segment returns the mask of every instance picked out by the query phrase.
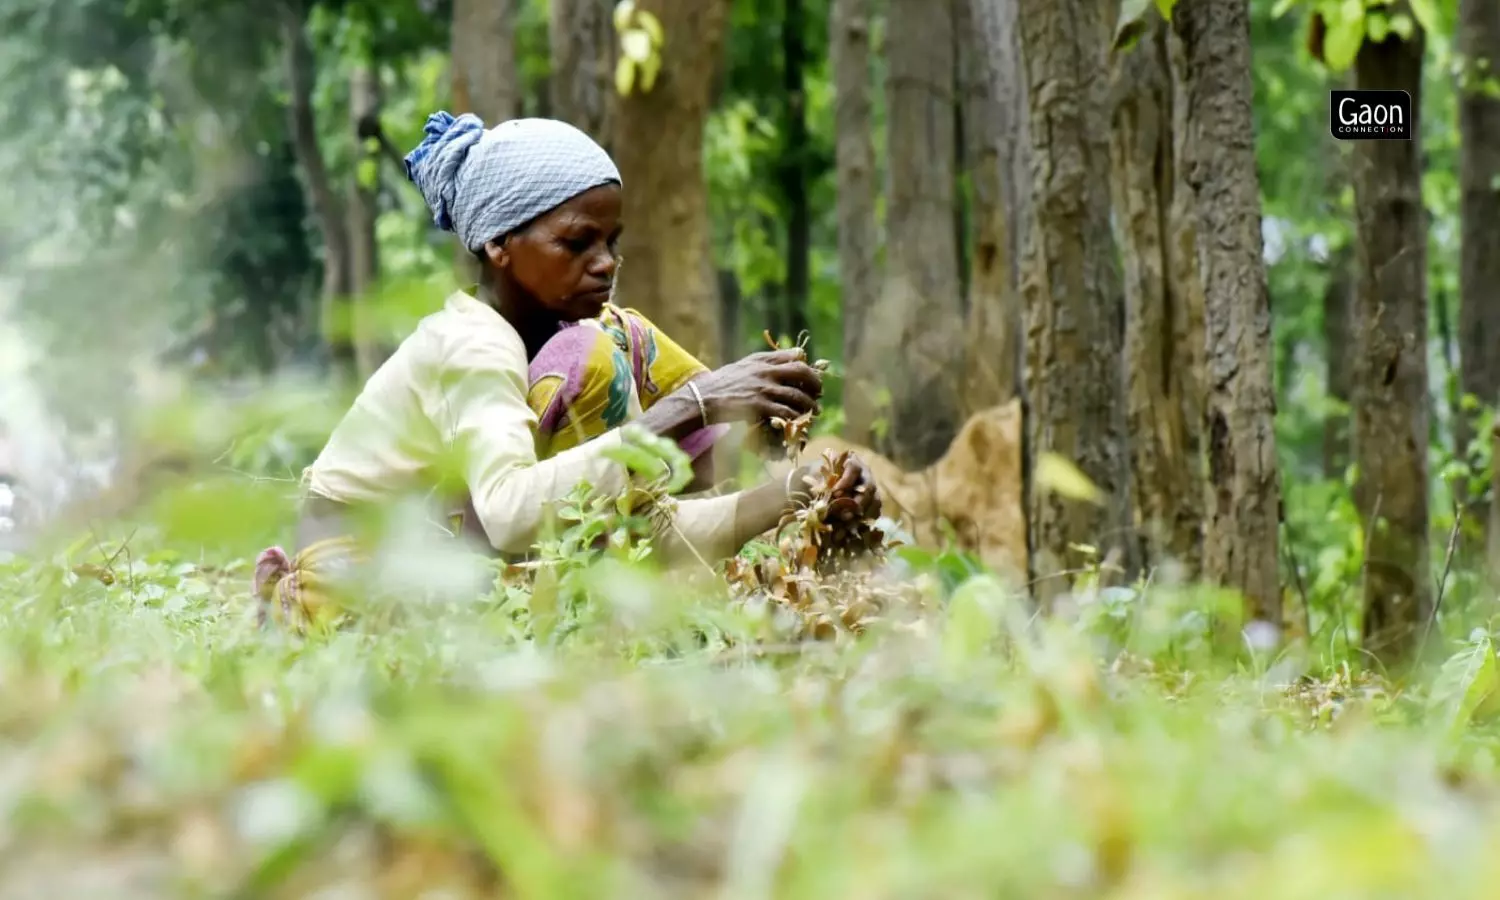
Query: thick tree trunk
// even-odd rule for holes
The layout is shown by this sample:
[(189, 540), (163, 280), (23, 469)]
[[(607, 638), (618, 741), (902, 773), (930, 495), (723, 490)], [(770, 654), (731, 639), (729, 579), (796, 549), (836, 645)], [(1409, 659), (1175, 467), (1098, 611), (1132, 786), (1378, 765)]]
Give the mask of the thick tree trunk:
[[(805, 49), (803, 38), (805, 19), (802, 0), (783, 0), (784, 6), (781, 32), (784, 101), (783, 144), (779, 168), (780, 189), (786, 212), (786, 283), (784, 295), (789, 333), (795, 338), (809, 328), (811, 229), (811, 212), (808, 191), (810, 151), (805, 105)], [(816, 356), (811, 338), (808, 344), (809, 353)]]
[[(1352, 315), (1353, 286), (1352, 281), (1353, 249), (1345, 245), (1332, 252), (1328, 261), (1328, 278), (1323, 297), (1323, 331), (1327, 392), (1330, 398), (1346, 406), (1351, 402), (1353, 388), (1352, 369), (1355, 339)], [(1323, 433), (1323, 470), (1326, 477), (1342, 479), (1349, 462), (1349, 415), (1347, 410), (1325, 414)]]
[(1279, 628), (1282, 623), (1277, 554), (1280, 496), (1274, 433), (1273, 345), (1267, 280), (1264, 266), (1260, 196), (1254, 146), (1249, 15), (1247, 0), (1182, 0), (1173, 12), (1173, 23), (1183, 42), (1187, 133), (1185, 166), (1195, 210), (1198, 258), (1205, 290), (1206, 371), (1206, 415), (1204, 428), (1209, 474), (1204, 543), (1204, 575), (1211, 581), (1242, 592), (1251, 616)]
[[(1363, 519), (1378, 518), (1366, 541), (1364, 637), (1366, 648), (1384, 662), (1397, 660), (1413, 649), (1430, 611), (1428, 463), (1429, 406), (1427, 350), (1427, 220), (1421, 196), (1422, 173), (1420, 128), (1410, 141), (1363, 141), (1355, 144), (1352, 158), (1358, 241), (1353, 321), (1356, 331), (1353, 444), (1360, 475), (1355, 494)], [(1412, 121), (1420, 122), (1420, 88), (1424, 39), (1419, 30), (1409, 42), (1393, 35), (1383, 43), (1365, 42), (1354, 63), (1357, 89), (1407, 90), (1412, 98)]]
[(1003, 42), (1014, 37), (999, 32), (1000, 10), (979, 7), (998, 7), (1000, 0), (959, 0), (962, 25), (958, 33), (963, 59), (964, 155), (973, 186), (973, 222), (964, 359), (963, 412), (965, 416), (1012, 399), (1016, 392), (1019, 370), (1021, 318), (1010, 230), (1004, 128), (1007, 111), (1001, 93), (1003, 85), (997, 76), (1002, 67)]
[(1195, 577), (1201, 560), (1203, 509), (1207, 489), (1201, 457), (1202, 379), (1195, 367), (1201, 359), (1202, 282), (1197, 273), (1195, 235), (1185, 193), (1174, 125), (1181, 103), (1173, 73), (1172, 46), (1176, 42), (1167, 23), (1153, 11), (1150, 25), (1135, 47), (1121, 56), (1114, 74), (1112, 181), (1117, 232), (1123, 261), (1126, 314), (1127, 413), (1130, 433), (1133, 499), (1151, 563), (1175, 562)]
[[(1457, 45), (1464, 64), (1459, 95), (1461, 215), (1460, 321), (1460, 388), (1488, 407), (1500, 400), (1500, 275), (1500, 129), (1500, 5), (1492, 0), (1460, 0)], [(1458, 454), (1464, 455), (1474, 434), (1469, 414), (1461, 414), (1456, 430)]]
[(316, 78), (316, 65), (311, 45), (307, 36), (305, 15), (300, 5), (289, 0), (278, 7), (283, 45), (283, 61), (289, 96), (289, 126), (297, 162), (323, 245), (323, 275), (321, 291), (320, 329), (325, 336), (333, 363), (342, 377), (355, 369), (353, 345), (344, 323), (351, 280), (350, 246), (345, 227), (344, 212), (326, 165), (319, 141), (312, 99)]
[(1110, 224), (1109, 168), (1107, 82), (1097, 74), (1104, 65), (1101, 6), (1092, 0), (1022, 0), (1018, 11), (1029, 89), (1032, 178), (1030, 235), (1021, 273), (1026, 322), (1027, 435), (1032, 465), (1042, 453), (1056, 454), (1078, 466), (1106, 494), (1103, 508), (1067, 499), (1032, 482), (1029, 517), (1037, 593), (1045, 604), (1067, 589), (1066, 579), (1056, 577), (1083, 562), (1072, 545), (1091, 545), (1103, 552), (1130, 556), (1128, 464), (1125, 442), (1122, 350), (1124, 301)]
[(946, 450), (960, 423), (959, 396), (963, 320), (953, 219), (955, 138), (952, 0), (891, 0), (888, 9), (888, 242), (884, 283), (867, 325), (865, 351), (871, 355), (868, 371), (889, 395), (887, 454), (908, 470), (932, 464)]
[(626, 186), (624, 220), (629, 224), (622, 238), (618, 291), (623, 301), (639, 309), (689, 351), (711, 366), (718, 361), (720, 307), (711, 244), (707, 191), (702, 162), (704, 129), (710, 109), (713, 76), (728, 26), (729, 0), (641, 0), (637, 7), (657, 15), (665, 33), (660, 74), (648, 93), (638, 87), (621, 100), (615, 123), (615, 156)]
[(549, 86), (553, 116), (568, 122), (585, 131), (607, 148), (611, 133), (611, 119), (614, 102), (613, 77), (617, 40), (612, 23), (613, 2), (609, 0), (550, 0), (550, 34), (552, 74)]
[(831, 0), (829, 41), (835, 95), (836, 173), (839, 271), (843, 337), (845, 436), (856, 443), (868, 445), (876, 412), (869, 373), (863, 366), (875, 363), (860, 356), (871, 323), (869, 313), (878, 291), (877, 255), (879, 243), (876, 208), (878, 194), (872, 106), (870, 28), (870, 0)]
[(455, 113), (470, 112), (478, 115), (489, 128), (518, 115), (522, 107), (522, 92), (515, 45), (517, 0), (452, 0), (451, 77)]
[(380, 268), (376, 227), (378, 215), (379, 170), (382, 160), (380, 149), (368, 147), (366, 138), (379, 129), (380, 98), (378, 80), (374, 66), (364, 63), (355, 66), (350, 76), (350, 114), (357, 164), (349, 185), (347, 216), (350, 251), (350, 303), (348, 327), (354, 349), (357, 370), (361, 379), (368, 377), (378, 365), (374, 316), (370, 307), (371, 296), (377, 285)]

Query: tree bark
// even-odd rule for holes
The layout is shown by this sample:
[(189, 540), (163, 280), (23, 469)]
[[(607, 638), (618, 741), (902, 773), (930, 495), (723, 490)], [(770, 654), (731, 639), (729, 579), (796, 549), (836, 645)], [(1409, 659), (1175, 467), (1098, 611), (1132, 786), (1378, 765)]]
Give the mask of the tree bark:
[[(1490, 0), (1460, 0), (1456, 43), (1464, 65), (1459, 96), (1461, 219), (1460, 305), (1459, 321), (1460, 383), (1462, 393), (1474, 395), (1484, 407), (1500, 401), (1500, 249), (1500, 113), (1500, 5)], [(1457, 451), (1462, 459), (1475, 435), (1469, 413), (1462, 413), (1456, 425)]]
[(1205, 290), (1206, 358), (1206, 414), (1204, 426), (1209, 475), (1204, 542), (1204, 576), (1211, 581), (1243, 593), (1251, 616), (1280, 629), (1282, 621), (1277, 559), (1280, 492), (1273, 424), (1274, 411), (1273, 350), (1268, 288), (1264, 263), (1260, 196), (1254, 146), (1249, 12), (1247, 0), (1182, 0), (1173, 12), (1173, 25), (1183, 41), (1187, 136), (1185, 166), (1194, 205), (1198, 262)]
[[(1366, 649), (1385, 662), (1394, 662), (1413, 650), (1430, 611), (1428, 463), (1429, 407), (1427, 348), (1427, 222), (1421, 195), (1422, 170), (1420, 128), (1414, 128), (1411, 141), (1364, 141), (1354, 144), (1352, 160), (1358, 237), (1354, 308), (1356, 335), (1353, 445), (1360, 476), (1354, 494), (1363, 519), (1376, 522), (1366, 538), (1364, 638)], [(1425, 40), (1419, 29), (1408, 42), (1392, 34), (1384, 43), (1365, 42), (1355, 61), (1355, 76), (1358, 89), (1403, 89), (1411, 94), (1413, 123), (1420, 122), (1422, 64)]]
[(615, 157), (625, 184), (624, 219), (627, 224), (620, 245), (622, 258), (617, 289), (623, 301), (639, 309), (691, 353), (711, 366), (719, 360), (719, 301), (711, 244), (708, 199), (702, 161), (704, 128), (709, 114), (713, 76), (728, 28), (729, 0), (641, 0), (637, 7), (657, 15), (665, 33), (661, 69), (649, 93), (637, 87), (620, 101), (615, 124)]
[[(1328, 278), (1323, 297), (1323, 332), (1328, 396), (1347, 407), (1351, 400), (1353, 387), (1352, 370), (1355, 335), (1353, 330), (1352, 303), (1353, 286), (1352, 281), (1353, 249), (1345, 245), (1332, 252), (1327, 264)], [(1342, 479), (1349, 463), (1349, 414), (1346, 410), (1325, 414), (1323, 433), (1323, 471), (1327, 478)]]
[(452, 19), (451, 70), (453, 101), (458, 113), (471, 112), (479, 116), (489, 128), (519, 115), (522, 107), (522, 94), (515, 42), (517, 0), (453, 0)]
[(280, 17), (284, 68), (290, 99), (288, 111), (290, 131), (296, 158), (323, 246), (323, 274), (321, 290), (320, 329), (325, 336), (333, 364), (341, 376), (349, 374), (355, 367), (353, 348), (347, 329), (339, 324), (346, 319), (347, 298), (350, 291), (350, 245), (345, 228), (344, 213), (323, 155), (318, 136), (312, 97), (316, 76), (316, 65), (311, 45), (307, 35), (305, 14), (300, 5), (289, 0), (276, 8)]
[[(489, 127), (519, 115), (522, 107), (522, 86), (516, 55), (515, 37), (517, 0), (452, 0), (450, 70), (453, 114), (474, 113)], [(456, 246), (453, 268), (461, 283), (474, 283), (479, 277), (478, 261), (465, 247)]]
[(1000, 0), (960, 0), (962, 26), (958, 35), (964, 58), (963, 93), (965, 157), (973, 188), (973, 224), (965, 340), (962, 412), (966, 416), (1009, 400), (1016, 394), (1020, 352), (1020, 302), (1013, 275), (1015, 269), (1007, 197), (1007, 160), (1003, 136), (1007, 111), (999, 76), (1005, 51), (1002, 44), (1013, 37), (1000, 31)]
[(1029, 520), (1038, 597), (1045, 605), (1069, 588), (1059, 575), (1082, 562), (1072, 545), (1087, 545), (1130, 561), (1128, 462), (1125, 445), (1122, 349), (1124, 300), (1111, 231), (1109, 182), (1099, 174), (1109, 172), (1107, 82), (1097, 74), (1104, 66), (1101, 6), (1092, 0), (1022, 0), (1018, 11), (1027, 74), (1030, 114), (1032, 197), (1028, 247), (1021, 272), (1026, 322), (1027, 434), (1032, 467), (1042, 453), (1056, 454), (1078, 466), (1106, 496), (1103, 507), (1067, 499), (1030, 479)]
[(617, 40), (612, 23), (613, 3), (609, 0), (550, 0), (550, 37), (552, 72), (549, 87), (553, 115), (583, 130), (608, 149), (614, 100), (613, 77)]
[(1147, 30), (1135, 47), (1121, 55), (1114, 72), (1112, 180), (1117, 233), (1123, 261), (1126, 322), (1127, 416), (1130, 436), (1133, 499), (1151, 563), (1179, 564), (1187, 577), (1196, 577), (1201, 562), (1203, 509), (1207, 488), (1201, 456), (1202, 380), (1197, 368), (1202, 358), (1202, 283), (1197, 270), (1195, 233), (1177, 147), (1175, 122), (1182, 105), (1171, 55), (1175, 41), (1165, 20), (1152, 10)]
[(377, 236), (380, 150), (369, 146), (368, 138), (379, 130), (380, 96), (377, 74), (374, 65), (362, 63), (355, 66), (350, 76), (350, 116), (357, 163), (349, 185), (347, 216), (350, 250), (350, 299), (348, 327), (353, 345), (357, 371), (361, 380), (368, 377), (378, 365), (374, 317), (370, 308), (371, 296), (377, 285), (380, 267)]
[[(794, 338), (810, 329), (809, 310), (810, 295), (811, 213), (808, 191), (810, 150), (805, 105), (805, 77), (806, 51), (803, 39), (805, 20), (802, 0), (784, 0), (781, 34), (784, 101), (783, 144), (779, 166), (780, 188), (786, 211), (786, 284), (784, 294), (789, 332)], [(809, 354), (816, 357), (811, 337), (807, 345)]]
[(955, 348), (962, 347), (962, 306), (953, 223), (955, 135), (952, 0), (891, 0), (888, 9), (888, 237), (884, 284), (866, 324), (866, 370), (890, 397), (885, 448), (892, 459), (908, 470), (924, 468), (943, 455), (960, 424), (959, 395), (961, 371)]
[(876, 214), (877, 192), (871, 78), (870, 0), (831, 0), (829, 36), (835, 98), (836, 167), (838, 251), (843, 340), (845, 436), (856, 443), (868, 445), (876, 412), (873, 395), (867, 388), (872, 378), (861, 356), (866, 333), (871, 326), (869, 313), (878, 291), (877, 257), (879, 238)]

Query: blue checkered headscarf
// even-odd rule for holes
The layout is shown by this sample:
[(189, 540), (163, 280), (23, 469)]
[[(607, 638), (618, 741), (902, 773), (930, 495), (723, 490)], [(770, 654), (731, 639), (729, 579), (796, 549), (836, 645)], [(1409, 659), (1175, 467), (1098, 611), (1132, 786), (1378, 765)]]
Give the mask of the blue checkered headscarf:
[(477, 253), (488, 241), (501, 237), (584, 192), (607, 183), (621, 184), (620, 173), (606, 152), (584, 132), (562, 121), (537, 118), (511, 119), (487, 130), (480, 118), (468, 113), (456, 118), (444, 111), (432, 114), (427, 121), (422, 142), (405, 158), (407, 176), (418, 186), (440, 229), (455, 232), (466, 248)]

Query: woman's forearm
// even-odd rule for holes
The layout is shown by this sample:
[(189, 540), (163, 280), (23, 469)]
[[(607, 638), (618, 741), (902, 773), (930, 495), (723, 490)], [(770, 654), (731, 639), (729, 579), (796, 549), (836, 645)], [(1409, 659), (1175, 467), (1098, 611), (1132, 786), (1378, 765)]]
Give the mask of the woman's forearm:
[(802, 476), (807, 473), (807, 468), (799, 468), (796, 474), (789, 479), (785, 478), (775, 479), (757, 487), (742, 492), (736, 507), (734, 529), (735, 543), (738, 548), (755, 537), (777, 526), (784, 514), (794, 508), (796, 498), (804, 494)]
[(660, 399), (635, 420), (635, 424), (657, 435), (679, 442), (706, 424), (695, 399), (687, 390), (681, 389)]

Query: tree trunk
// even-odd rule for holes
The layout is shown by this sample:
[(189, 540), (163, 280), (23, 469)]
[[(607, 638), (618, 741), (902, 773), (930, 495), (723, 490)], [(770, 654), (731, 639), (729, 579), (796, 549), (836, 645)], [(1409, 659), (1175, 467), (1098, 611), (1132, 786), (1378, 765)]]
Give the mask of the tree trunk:
[(1183, 0), (1173, 12), (1173, 23), (1183, 42), (1187, 137), (1184, 163), (1194, 205), (1198, 262), (1205, 291), (1206, 365), (1206, 412), (1204, 428), (1209, 474), (1204, 541), (1204, 575), (1210, 581), (1242, 592), (1251, 616), (1279, 628), (1282, 623), (1277, 559), (1280, 492), (1273, 424), (1274, 411), (1273, 350), (1268, 288), (1264, 263), (1260, 198), (1254, 141), (1248, 0)]
[(283, 45), (283, 63), (289, 91), (289, 126), (298, 165), (301, 169), (309, 206), (313, 211), (323, 247), (323, 276), (321, 290), (320, 329), (325, 336), (332, 361), (340, 377), (348, 376), (355, 368), (353, 345), (344, 326), (351, 276), (350, 247), (342, 209), (319, 143), (312, 97), (316, 79), (315, 58), (307, 35), (304, 11), (296, 3), (287, 2), (278, 7)]
[[(1356, 328), (1353, 445), (1360, 476), (1354, 492), (1363, 520), (1379, 519), (1366, 539), (1364, 638), (1366, 648), (1385, 663), (1410, 653), (1430, 612), (1428, 464), (1429, 404), (1427, 350), (1428, 316), (1426, 287), (1427, 225), (1421, 194), (1422, 171), (1420, 129), (1414, 127), (1411, 141), (1363, 141), (1355, 143), (1352, 157), (1358, 241), (1353, 321)], [(1420, 123), (1420, 86), (1425, 38), (1418, 30), (1409, 42), (1393, 34), (1383, 43), (1365, 42), (1354, 63), (1357, 89), (1406, 90), (1412, 98), (1412, 123)]]
[(1148, 28), (1135, 47), (1121, 56), (1114, 74), (1112, 181), (1117, 234), (1123, 259), (1126, 324), (1127, 415), (1130, 435), (1133, 499), (1151, 563), (1173, 562), (1195, 577), (1201, 561), (1203, 507), (1207, 490), (1201, 458), (1202, 382), (1195, 368), (1203, 353), (1193, 342), (1201, 342), (1202, 285), (1197, 270), (1195, 233), (1187, 206), (1174, 125), (1181, 104), (1173, 74), (1172, 37), (1168, 23), (1152, 10)]
[[(805, 49), (803, 38), (805, 19), (802, 0), (784, 0), (781, 34), (784, 101), (783, 145), (779, 162), (780, 189), (786, 212), (786, 287), (784, 293), (788, 330), (794, 339), (809, 328), (811, 229), (811, 212), (808, 193), (808, 169), (810, 149), (805, 107)], [(815, 357), (813, 342), (809, 339), (808, 352)]]
[(382, 158), (380, 148), (369, 146), (368, 137), (379, 129), (380, 97), (376, 69), (367, 62), (355, 66), (350, 76), (350, 113), (354, 144), (357, 149), (355, 170), (350, 180), (347, 219), (350, 248), (350, 303), (348, 327), (353, 344), (357, 370), (362, 381), (375, 370), (377, 353), (374, 317), (370, 308), (371, 296), (377, 285), (380, 268), (376, 227), (378, 215), (379, 173)]
[[(1460, 389), (1488, 407), (1500, 400), (1500, 247), (1500, 109), (1500, 5), (1491, 0), (1460, 0), (1457, 45), (1464, 62), (1459, 99), (1461, 214), (1460, 323)], [(1475, 432), (1466, 412), (1456, 425), (1458, 453), (1464, 457)]]
[[(489, 127), (519, 115), (522, 108), (522, 84), (516, 56), (517, 0), (453, 0), (450, 59), (453, 114), (474, 113)], [(462, 284), (477, 281), (479, 274), (478, 261), (465, 247), (455, 249), (455, 270)]]
[(482, 119), (488, 128), (519, 115), (522, 107), (522, 95), (515, 43), (517, 0), (453, 0), (452, 18), (451, 69), (453, 97), (456, 113), (472, 112)]
[(829, 40), (835, 97), (836, 169), (839, 274), (843, 336), (845, 436), (856, 443), (869, 445), (876, 412), (874, 394), (866, 388), (873, 382), (861, 356), (878, 282), (877, 259), (879, 240), (876, 214), (877, 192), (871, 85), (870, 0), (831, 0)]
[(611, 132), (611, 115), (614, 102), (613, 77), (617, 39), (612, 24), (613, 1), (609, 0), (550, 0), (550, 34), (552, 74), (549, 86), (553, 116), (568, 122), (583, 130), (608, 149)]
[(884, 284), (866, 324), (863, 370), (890, 396), (886, 453), (909, 471), (930, 465), (945, 452), (960, 423), (959, 398), (961, 372), (955, 349), (962, 347), (962, 308), (953, 220), (955, 135), (954, 131), (953, 0), (891, 0), (888, 9), (888, 237)]
[(964, 51), (963, 93), (965, 156), (973, 187), (973, 231), (966, 317), (963, 410), (965, 416), (1009, 400), (1016, 393), (1020, 351), (1020, 301), (1013, 276), (1015, 260), (1012, 251), (1004, 134), (1006, 111), (998, 77), (1004, 52), (1001, 44), (1010, 37), (999, 31), (999, 0), (960, 0), (962, 26), (958, 38)]
[(728, 25), (729, 0), (642, 0), (636, 6), (657, 16), (665, 30), (661, 69), (649, 93), (638, 86), (621, 101), (615, 123), (615, 157), (626, 187), (624, 218), (628, 225), (622, 237), (618, 290), (623, 301), (639, 309), (691, 353), (713, 366), (718, 361), (719, 303), (711, 244), (707, 190), (702, 162), (704, 129), (710, 109), (710, 89)]
[(1019, 20), (1028, 81), (1032, 172), (1031, 221), (1022, 271), (1022, 290), (1026, 320), (1027, 434), (1030, 466), (1044, 453), (1056, 454), (1078, 466), (1106, 495), (1103, 507), (1067, 499), (1030, 479), (1029, 517), (1031, 550), (1039, 600), (1046, 604), (1068, 589), (1067, 580), (1058, 576), (1083, 562), (1072, 546), (1092, 545), (1103, 553), (1128, 555), (1128, 464), (1124, 436), (1123, 343), (1123, 296), (1111, 232), (1109, 185), (1100, 175), (1109, 169), (1107, 83), (1097, 75), (1104, 65), (1101, 10), (1094, 0), (1021, 0)]
[[(1332, 252), (1328, 261), (1328, 278), (1323, 297), (1323, 331), (1328, 397), (1346, 406), (1351, 402), (1353, 385), (1352, 372), (1354, 341), (1352, 310), (1352, 279), (1353, 255), (1351, 247), (1343, 246)], [(1349, 416), (1347, 410), (1325, 415), (1323, 433), (1323, 470), (1326, 477), (1342, 480), (1349, 462)]]

